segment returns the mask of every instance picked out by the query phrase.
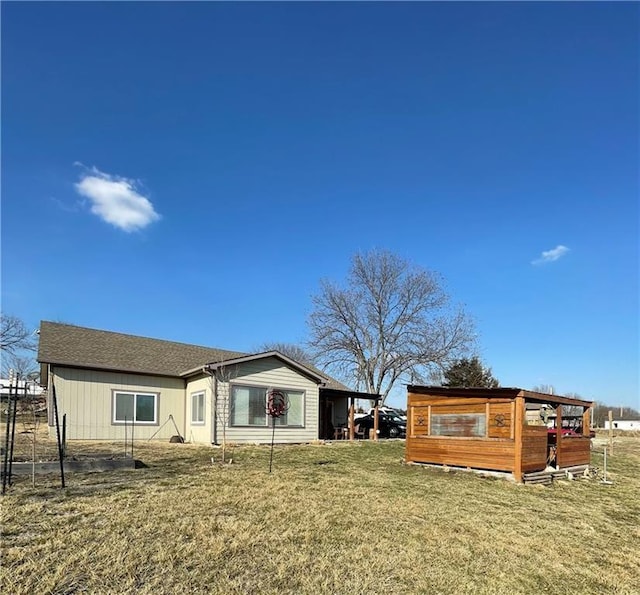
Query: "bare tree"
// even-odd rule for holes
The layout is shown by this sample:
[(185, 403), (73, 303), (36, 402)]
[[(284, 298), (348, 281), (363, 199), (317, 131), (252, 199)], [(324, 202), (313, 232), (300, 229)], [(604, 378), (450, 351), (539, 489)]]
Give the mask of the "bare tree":
[[(553, 395), (563, 396), (576, 399), (582, 399), (581, 395), (575, 392), (570, 392), (560, 395), (556, 390), (553, 385), (547, 384), (533, 386), (533, 391)], [(566, 417), (575, 417), (583, 415), (583, 408), (576, 405), (562, 405), (562, 415)]]
[[(214, 442), (220, 443), (221, 451), (221, 463), (227, 463), (227, 440), (226, 431), (229, 424), (230, 414), (230, 380), (237, 375), (237, 366), (230, 366), (224, 365), (224, 360), (220, 359), (218, 362), (210, 364), (208, 368), (209, 376), (209, 381), (212, 403), (211, 403), (215, 418), (211, 421), (214, 426), (213, 430), (216, 435)], [(221, 436), (219, 440), (217, 435), (218, 425), (221, 430)]]
[(36, 343), (31, 332), (20, 318), (11, 315), (1, 314), (0, 343), (0, 349), (4, 355), (8, 354), (16, 356), (21, 354), (24, 351), (35, 351), (36, 347)]
[(39, 376), (39, 371), (37, 363), (32, 355), (17, 355), (11, 353), (3, 354), (0, 372), (3, 377), (9, 377), (11, 369), (22, 378), (29, 380), (36, 380)]
[(341, 287), (326, 280), (322, 281), (320, 293), (313, 297), (313, 310), (308, 321), (317, 362), (345, 378), (355, 381), (358, 387), (382, 396), (384, 401), (395, 384), (402, 379), (419, 381), (435, 369), (440, 370), (467, 352), (475, 340), (471, 321), (461, 308), (451, 307), (440, 278), (436, 273), (415, 266), (388, 251), (372, 251), (354, 256), (346, 287)]
[(557, 392), (554, 386), (550, 384), (540, 384), (542, 385), (538, 385), (534, 386), (531, 390), (534, 392), (536, 392), (553, 395), (557, 394)]
[(282, 342), (267, 342), (258, 347), (258, 351), (264, 352), (269, 351), (277, 351), (302, 364), (306, 364), (315, 365), (313, 354), (300, 345)]

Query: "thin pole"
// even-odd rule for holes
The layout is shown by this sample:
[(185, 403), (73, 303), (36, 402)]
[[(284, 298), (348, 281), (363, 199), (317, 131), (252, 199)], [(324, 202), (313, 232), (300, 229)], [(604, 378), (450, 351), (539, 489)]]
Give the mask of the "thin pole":
[(37, 417), (35, 399), (35, 395), (32, 401), (33, 419), (33, 432), (32, 455), (32, 486), (34, 489), (36, 484), (35, 479), (36, 471), (35, 473), (36, 465), (36, 448), (37, 426)]
[(131, 437), (131, 457), (133, 460), (133, 450), (134, 436), (135, 420), (132, 420)]
[(8, 467), (9, 446), (11, 413), (11, 402), (12, 384), (10, 384), (9, 390), (9, 394), (7, 406), (7, 417), (5, 443), (3, 462), (3, 475), (2, 494), (4, 494), (6, 490)]
[(125, 459), (127, 455), (127, 418), (125, 415), (124, 420), (124, 449)]
[(600, 483), (606, 485), (611, 485), (614, 483), (613, 482), (607, 479), (607, 447), (604, 447), (604, 474), (603, 478)]
[[(12, 467), (14, 450), (15, 440), (15, 431), (17, 412), (17, 407), (18, 393), (19, 387), (17, 383), (15, 389), (13, 401), (13, 407), (12, 426), (10, 447), (8, 481), (10, 486), (12, 484)], [(17, 381), (19, 384), (19, 376)]]
[(61, 440), (59, 419), (57, 403), (57, 398), (56, 393), (55, 384), (52, 384), (54, 411), (56, 430), (58, 450), (59, 460), (60, 464), (61, 482), (61, 487), (65, 489), (64, 466), (62, 448)]
[(272, 471), (273, 452), (274, 448), (275, 425), (275, 416), (273, 416), (272, 419), (272, 434), (271, 447), (270, 458), (269, 473), (273, 472)]

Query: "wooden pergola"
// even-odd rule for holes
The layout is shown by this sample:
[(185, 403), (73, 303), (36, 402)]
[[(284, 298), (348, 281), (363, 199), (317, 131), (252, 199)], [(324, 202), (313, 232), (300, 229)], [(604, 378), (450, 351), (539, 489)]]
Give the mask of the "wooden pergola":
[[(517, 388), (454, 388), (423, 386), (408, 386), (406, 461), (511, 472), (517, 481), (522, 481), (524, 473), (543, 471), (551, 461), (559, 469), (590, 464), (590, 409), (594, 403), (589, 401), (535, 392)], [(580, 409), (582, 421), (579, 435), (564, 436), (562, 430), (563, 406), (572, 406)], [(535, 420), (527, 418), (527, 404), (535, 411), (546, 405), (555, 411), (557, 432), (551, 432), (541, 419)]]

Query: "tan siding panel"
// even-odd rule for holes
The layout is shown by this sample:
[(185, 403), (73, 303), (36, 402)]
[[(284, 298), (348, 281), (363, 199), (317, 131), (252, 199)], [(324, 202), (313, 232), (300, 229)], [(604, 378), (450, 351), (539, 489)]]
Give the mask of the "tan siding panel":
[[(275, 441), (283, 443), (297, 443), (313, 441), (318, 438), (319, 424), (319, 391), (316, 383), (283, 364), (280, 360), (272, 357), (243, 363), (226, 372), (231, 384), (258, 386), (263, 386), (267, 389), (274, 388), (300, 390), (305, 392), (304, 415), (304, 428), (294, 428), (276, 427), (275, 434)], [(266, 443), (271, 441), (272, 430), (270, 426), (258, 427), (231, 427), (226, 412), (226, 439), (230, 442), (253, 442)], [(227, 405), (224, 409), (229, 410), (228, 404), (229, 382), (219, 385), (219, 392), (220, 398), (224, 398)], [(222, 440), (222, 428), (220, 419), (218, 430), (218, 442)]]
[[(211, 377), (202, 377), (202, 378), (190, 381), (187, 385), (186, 390), (186, 434), (185, 439), (190, 442), (208, 444), (212, 443), (212, 423), (214, 403), (213, 402), (213, 381)], [(192, 410), (191, 412), (192, 401), (191, 394), (205, 391), (205, 398), (204, 425), (200, 424), (192, 424)]]
[[(117, 390), (159, 393), (158, 425), (149, 425), (137, 424), (134, 433), (136, 439), (149, 439), (171, 415), (183, 435), (185, 431), (184, 398), (184, 380), (178, 379), (59, 367), (54, 366), (52, 375), (55, 383), (60, 420), (65, 413), (67, 417), (67, 439), (125, 440), (125, 426), (112, 424), (112, 391)], [(166, 439), (175, 434), (174, 425), (170, 422), (154, 438), (159, 439)], [(130, 439), (131, 427), (126, 432)], [(49, 429), (55, 434), (55, 428)]]

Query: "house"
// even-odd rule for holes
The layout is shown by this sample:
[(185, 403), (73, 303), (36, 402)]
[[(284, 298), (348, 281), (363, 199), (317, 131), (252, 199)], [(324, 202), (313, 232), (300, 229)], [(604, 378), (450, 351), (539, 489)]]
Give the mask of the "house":
[(0, 378), (0, 401), (4, 402), (8, 400), (10, 395), (13, 396), (17, 394), (18, 398), (40, 399), (43, 394), (43, 388), (35, 381), (18, 380), (7, 378)]
[(286, 395), (288, 410), (276, 420), (275, 442), (298, 443), (334, 437), (334, 428), (346, 426), (356, 398), (376, 399), (377, 395), (357, 393), (317, 369), (296, 361), (277, 351), (249, 354), (46, 321), (40, 325), (38, 360), (41, 365), (41, 384), (46, 388), (49, 402), (49, 424), (51, 432), (55, 433), (52, 402), (55, 390), (59, 416), (66, 415), (66, 438), (72, 440), (120, 440), (133, 435), (136, 440), (166, 439), (178, 433), (188, 441), (217, 445), (224, 438), (232, 442), (270, 442), (272, 433), (271, 418), (266, 414), (267, 394), (275, 389)]
[[(453, 388), (426, 386), (408, 386), (406, 461), (513, 473), (515, 480), (521, 482), (525, 474), (544, 471), (549, 464), (559, 470), (590, 464), (589, 417), (593, 402), (535, 392), (517, 388)], [(569, 430), (562, 422), (564, 405), (582, 412), (579, 431)], [(547, 427), (545, 423), (549, 409), (553, 409), (559, 431)]]
[[(613, 430), (630, 431), (640, 431), (640, 420), (621, 419), (615, 420), (611, 421)], [(604, 429), (610, 429), (610, 424), (609, 420), (605, 420), (604, 425)]]

